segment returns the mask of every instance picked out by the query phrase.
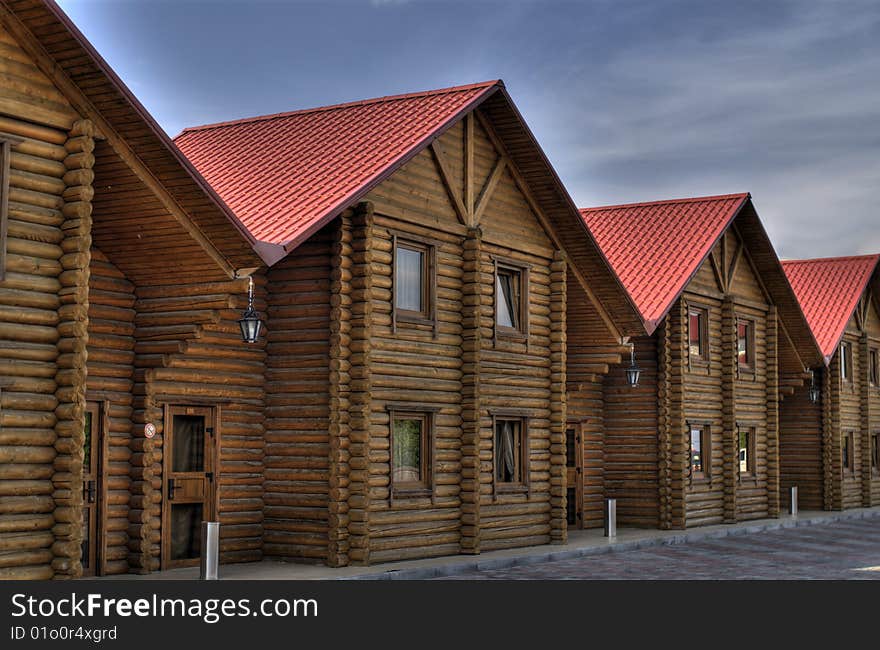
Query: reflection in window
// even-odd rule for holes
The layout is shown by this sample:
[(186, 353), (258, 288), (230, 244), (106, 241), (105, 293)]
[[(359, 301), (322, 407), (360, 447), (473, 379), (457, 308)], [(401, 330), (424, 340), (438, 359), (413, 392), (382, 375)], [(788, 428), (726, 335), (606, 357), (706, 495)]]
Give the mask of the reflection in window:
[(392, 428), (392, 481), (395, 486), (427, 486), (425, 454), (428, 424), (426, 416), (422, 414), (404, 414), (394, 413)]
[(755, 436), (755, 432), (754, 428), (739, 428), (738, 433), (738, 448), (739, 474), (742, 476), (754, 474), (755, 466), (754, 448)]
[(842, 342), (840, 345), (840, 371), (842, 380), (848, 382), (852, 382), (852, 345), (848, 342)]
[(706, 329), (707, 311), (702, 309), (692, 309), (689, 311), (688, 330), (689, 352), (690, 357), (703, 360), (707, 358)]
[(693, 426), (690, 430), (690, 460), (691, 478), (698, 479), (707, 477), (709, 472), (708, 459), (709, 448), (708, 443), (707, 428), (703, 427)]
[(742, 369), (753, 369), (753, 353), (754, 325), (753, 321), (741, 319), (737, 321), (737, 358), (738, 366)]

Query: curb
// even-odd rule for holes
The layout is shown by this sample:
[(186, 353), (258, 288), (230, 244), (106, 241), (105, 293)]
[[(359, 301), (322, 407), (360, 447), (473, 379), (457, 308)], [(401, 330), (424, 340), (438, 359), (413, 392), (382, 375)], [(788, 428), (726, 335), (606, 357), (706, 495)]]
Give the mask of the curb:
[(718, 530), (704, 531), (683, 531), (679, 534), (667, 535), (630, 541), (610, 542), (605, 545), (593, 545), (580, 548), (561, 550), (550, 550), (501, 558), (485, 559), (469, 559), (442, 566), (393, 569), (377, 573), (367, 573), (336, 578), (340, 580), (425, 580), (434, 578), (460, 575), (477, 571), (503, 569), (609, 553), (622, 552), (659, 546), (676, 545), (699, 541), (826, 524), (847, 520), (855, 520), (880, 517), (880, 509), (847, 512), (843, 511), (803, 518), (790, 518), (768, 521), (764, 523), (735, 525)]

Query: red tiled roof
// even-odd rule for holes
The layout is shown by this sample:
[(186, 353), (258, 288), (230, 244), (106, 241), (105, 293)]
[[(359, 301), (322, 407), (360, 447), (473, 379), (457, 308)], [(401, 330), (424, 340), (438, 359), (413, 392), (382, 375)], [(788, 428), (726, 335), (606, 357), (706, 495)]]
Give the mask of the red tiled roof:
[(827, 363), (832, 357), (844, 333), (846, 327), (880, 259), (880, 255), (873, 255), (782, 261), (783, 267)]
[(257, 240), (281, 245), (289, 252), (342, 210), (357, 200), (408, 160), (458, 118), (504, 86), (499, 80), (464, 86), (374, 99), (312, 109), (264, 116), (185, 129), (174, 141)]
[(748, 193), (737, 194), (672, 200), (582, 209), (581, 215), (623, 285), (629, 293), (650, 331), (660, 322), (749, 197)]

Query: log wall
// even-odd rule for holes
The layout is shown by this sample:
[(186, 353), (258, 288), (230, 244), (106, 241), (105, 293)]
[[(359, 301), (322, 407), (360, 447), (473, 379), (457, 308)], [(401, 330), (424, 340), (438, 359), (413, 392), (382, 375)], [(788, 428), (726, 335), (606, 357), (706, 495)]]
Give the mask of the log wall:
[(0, 65), (4, 73), (4, 90), (0, 99), (0, 131), (24, 140), (12, 147), (9, 180), (9, 211), (6, 277), (0, 284), (0, 579), (66, 577), (78, 574), (81, 530), (76, 517), (82, 494), (76, 478), (81, 475), (82, 453), (76, 444), (83, 431), (76, 429), (85, 405), (83, 388), (76, 383), (83, 374), (85, 311), (84, 295), (87, 290), (90, 212), (90, 124), (77, 122), (78, 116), (6, 30), (0, 28)]
[(132, 501), (131, 460), (134, 358), (135, 302), (134, 286), (99, 250), (92, 248), (89, 281), (89, 330), (87, 376), (87, 399), (100, 404), (108, 428), (104, 432), (105, 441), (102, 474), (105, 488), (106, 516), (103, 526), (105, 533), (99, 553), (105, 574), (128, 573), (129, 536), (140, 539), (145, 533), (138, 524), (129, 522), (129, 513)]
[(266, 427), (264, 501), (264, 553), (269, 556), (326, 560), (328, 556), (330, 473), (330, 304), (331, 258), (335, 224), (312, 238), (292, 255), (271, 269), (268, 278), (268, 318), (271, 326), (268, 337), (266, 379)]

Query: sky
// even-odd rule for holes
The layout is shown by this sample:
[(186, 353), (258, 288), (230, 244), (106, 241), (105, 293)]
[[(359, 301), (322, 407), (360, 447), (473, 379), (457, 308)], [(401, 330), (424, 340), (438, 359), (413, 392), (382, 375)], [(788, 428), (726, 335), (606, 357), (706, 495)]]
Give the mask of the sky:
[(59, 0), (61, 6), (167, 132), (173, 136), (187, 126), (500, 78), (577, 203), (580, 207), (749, 191), (781, 258), (880, 253), (880, 3), (873, 1), (772, 1), (524, 1), (326, 0), (322, 2), (251, 0)]

